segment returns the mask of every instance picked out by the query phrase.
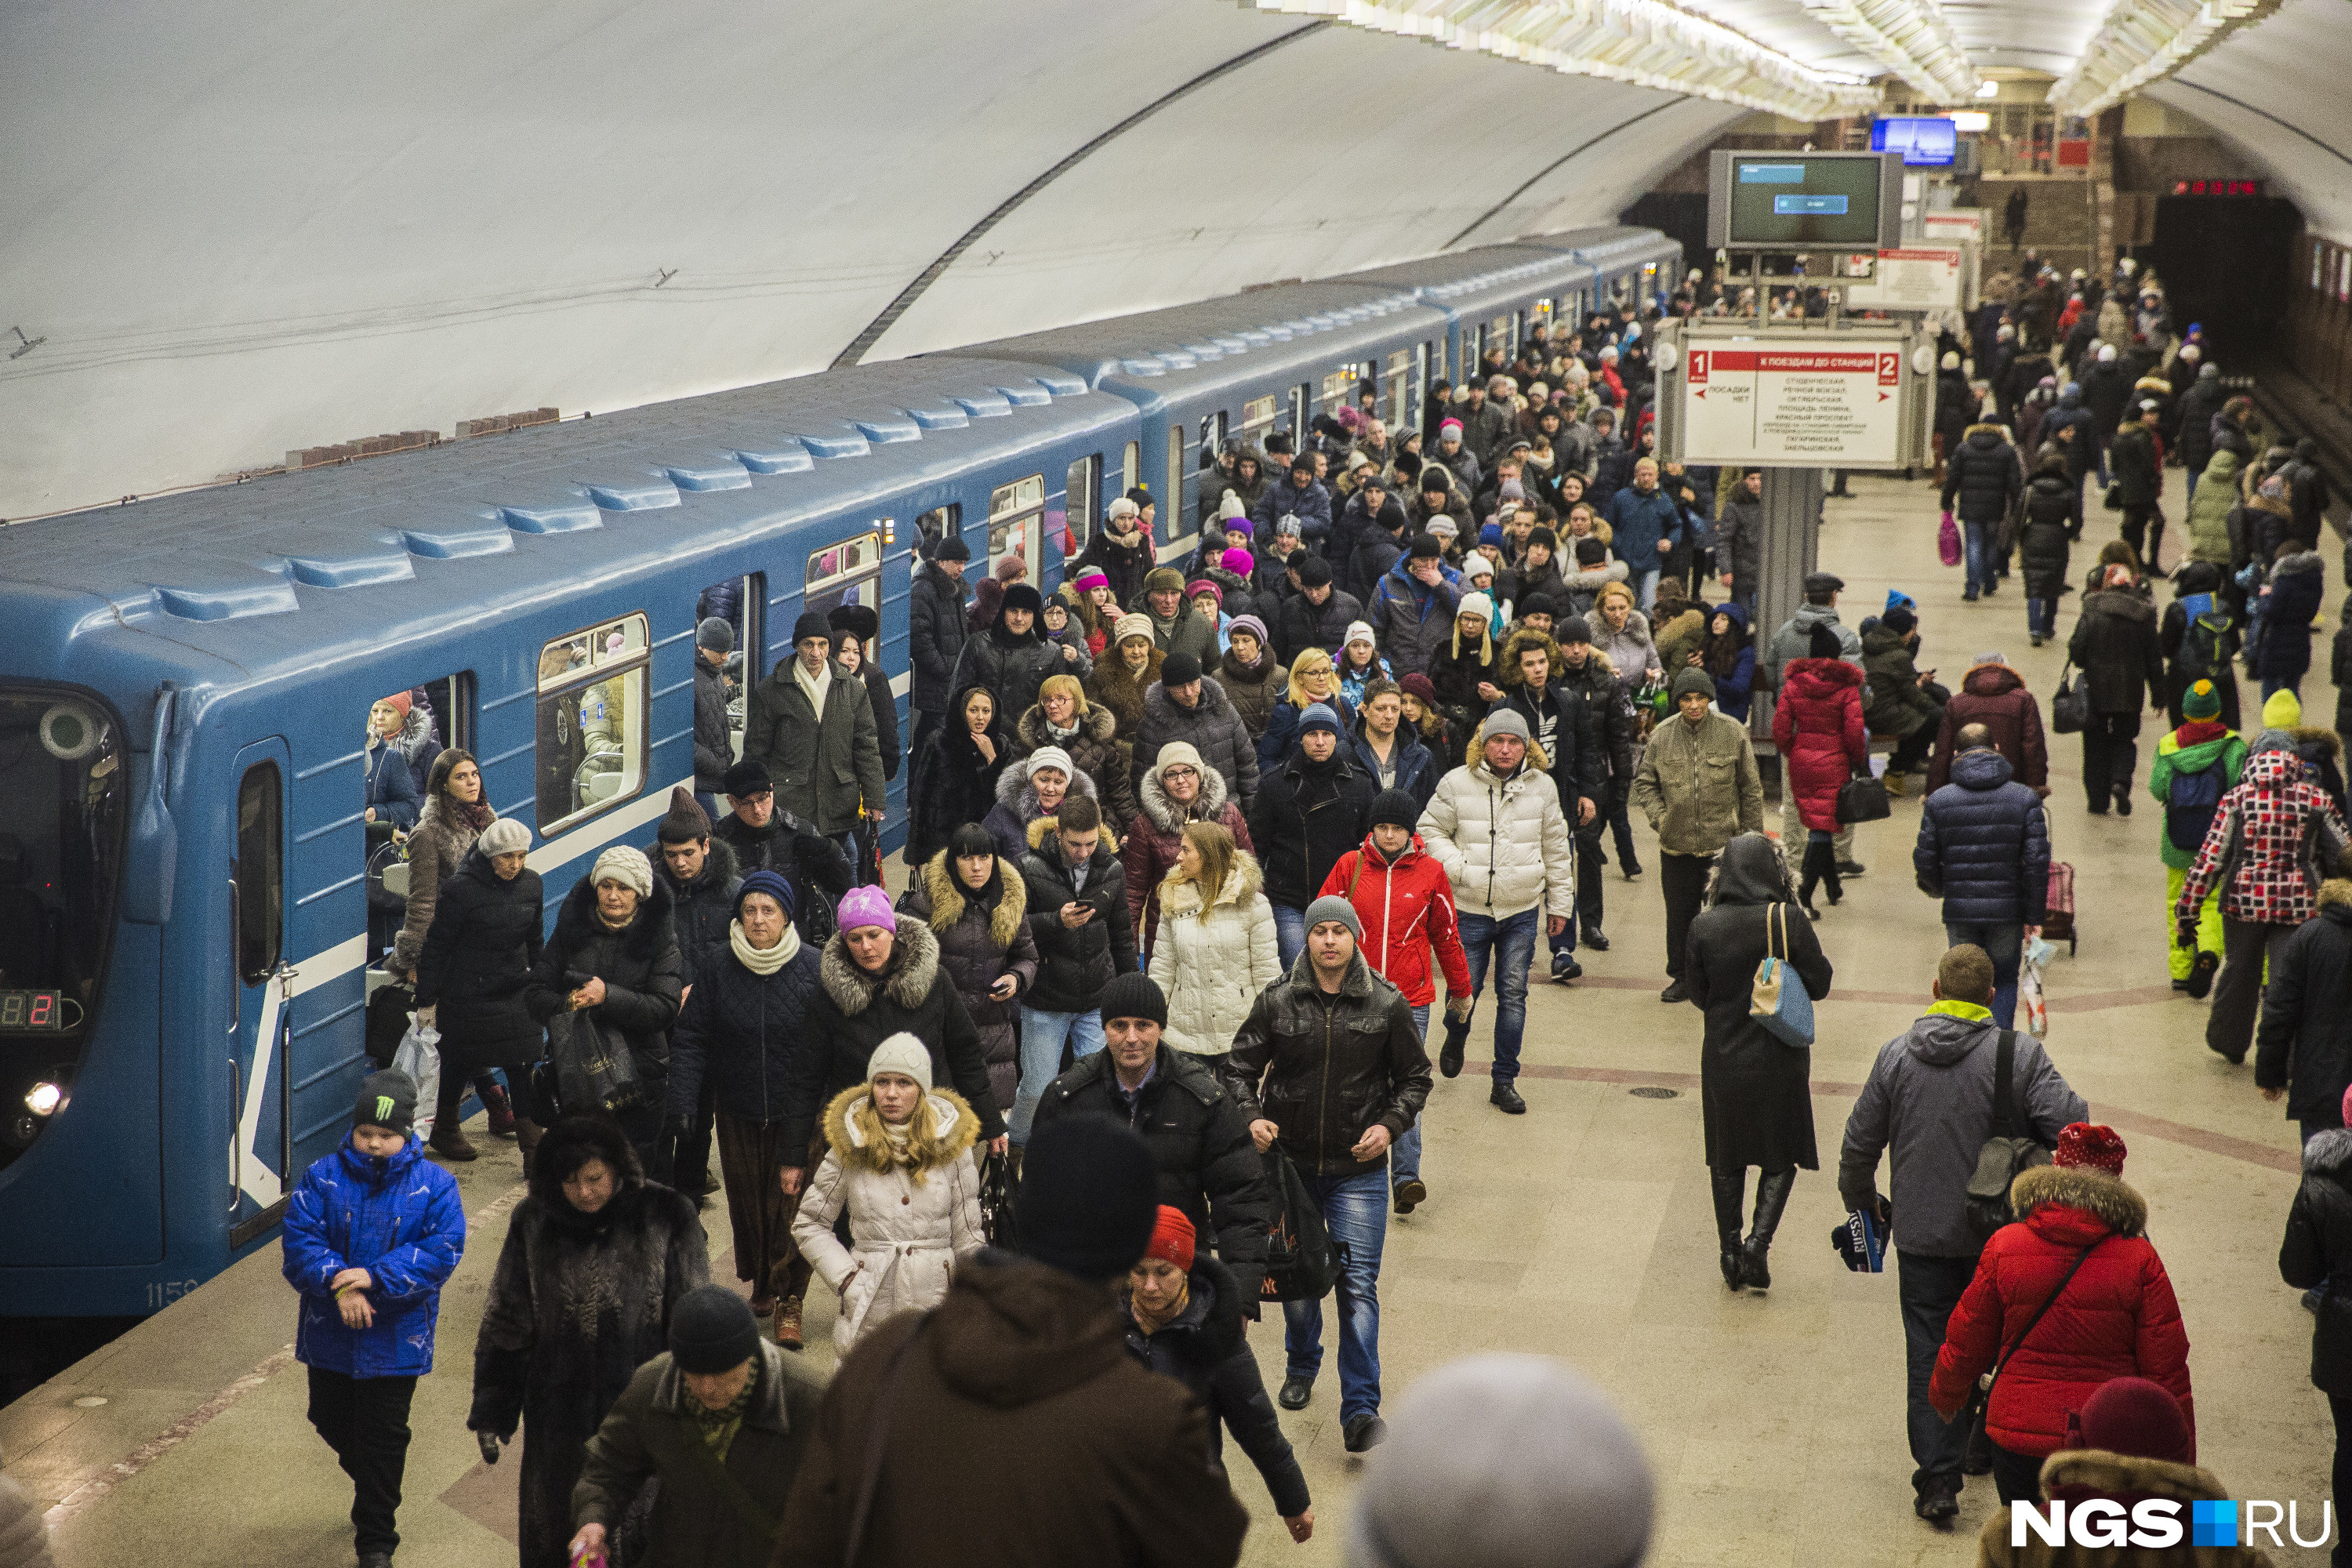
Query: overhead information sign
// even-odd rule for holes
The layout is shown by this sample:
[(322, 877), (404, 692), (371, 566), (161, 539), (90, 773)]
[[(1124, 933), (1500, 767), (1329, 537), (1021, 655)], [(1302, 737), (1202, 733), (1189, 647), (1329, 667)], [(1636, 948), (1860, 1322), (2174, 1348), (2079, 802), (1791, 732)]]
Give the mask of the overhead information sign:
[(1906, 460), (1903, 388), (1906, 340), (1852, 338), (1830, 348), (1763, 342), (1739, 345), (1696, 343), (1687, 350), (1680, 428), (1680, 458), (1688, 463), (1856, 468), (1901, 467)]
[(1962, 297), (1963, 253), (1959, 248), (1917, 247), (1877, 251), (1872, 279), (1847, 285), (1845, 305), (1853, 310), (1933, 310), (1960, 307), (1966, 303)]

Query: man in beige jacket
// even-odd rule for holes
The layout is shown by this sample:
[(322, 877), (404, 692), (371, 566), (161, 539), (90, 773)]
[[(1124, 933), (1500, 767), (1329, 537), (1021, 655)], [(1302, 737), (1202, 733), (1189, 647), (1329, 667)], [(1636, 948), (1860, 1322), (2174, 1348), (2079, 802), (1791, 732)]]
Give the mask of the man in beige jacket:
[(1660, 724), (1650, 738), (1632, 789), (1632, 800), (1657, 832), (1662, 857), (1660, 881), (1665, 902), (1668, 985), (1662, 994), (1664, 1003), (1684, 1002), (1684, 952), (1689, 926), (1701, 906), (1713, 860), (1731, 837), (1763, 831), (1761, 776), (1745, 725), (1712, 710), (1713, 679), (1701, 669), (1688, 668), (1676, 674), (1671, 689), (1679, 715)]

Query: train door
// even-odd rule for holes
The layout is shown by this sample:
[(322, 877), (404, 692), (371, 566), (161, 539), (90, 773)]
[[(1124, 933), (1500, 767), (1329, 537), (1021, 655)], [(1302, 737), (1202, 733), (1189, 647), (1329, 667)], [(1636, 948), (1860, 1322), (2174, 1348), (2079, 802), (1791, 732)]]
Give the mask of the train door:
[(1023, 565), (1018, 580), (1043, 587), (1039, 564), (1045, 496), (1042, 472), (993, 489), (991, 493), (987, 560), (992, 574), (1007, 557), (1017, 556)]
[(1187, 521), (1184, 490), (1187, 466), (1185, 462), (1185, 426), (1180, 421), (1168, 425), (1165, 472), (1166, 487), (1163, 501), (1158, 510), (1156, 543), (1162, 540), (1171, 542), (1183, 536)]
[(232, 1229), (232, 1246), (274, 1223), (281, 1214), (293, 1183), (292, 1021), (289, 1011), (291, 973), (286, 963), (287, 787), (292, 775), (288, 744), (281, 737), (242, 747), (234, 760), (235, 836), (225, 878), (230, 915), (228, 952), (220, 958), (231, 970), (232, 1005), (226, 1051), (232, 1075), (236, 1123), (230, 1131), (230, 1173), (239, 1223)]
[(698, 660), (701, 647), (700, 625), (712, 618), (727, 624), (731, 645), (719, 661), (726, 689), (730, 747), (727, 762), (741, 760), (748, 692), (766, 673), (761, 668), (761, 626), (765, 606), (765, 574), (751, 574), (724, 579), (704, 588), (698, 595), (696, 608)]
[(1311, 384), (1303, 384), (1291, 389), (1289, 398), (1291, 422), (1290, 426), (1294, 453), (1304, 450), (1307, 433), (1307, 425), (1313, 391)]

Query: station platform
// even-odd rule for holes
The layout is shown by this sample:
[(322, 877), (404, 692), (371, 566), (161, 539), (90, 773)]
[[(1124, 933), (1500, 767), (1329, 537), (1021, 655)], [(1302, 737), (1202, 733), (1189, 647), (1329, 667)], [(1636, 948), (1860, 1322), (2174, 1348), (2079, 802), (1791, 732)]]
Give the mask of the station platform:
[[(1514, 1348), (1567, 1358), (1618, 1399), (1644, 1441), (1661, 1488), (1652, 1564), (1805, 1568), (1973, 1563), (1976, 1533), (1996, 1505), (1990, 1477), (1969, 1480), (1956, 1530), (1939, 1532), (1912, 1516), (1896, 1274), (1848, 1273), (1828, 1240), (1843, 1215), (1833, 1173), (1844, 1118), (1878, 1050), (1922, 1011), (1943, 941), (1937, 903), (1915, 889), (1908, 862), (1921, 805), (1916, 791), (1857, 838), (1868, 871), (1817, 927), (1837, 978), (1820, 1011), (1812, 1099), (1822, 1170), (1801, 1173), (1774, 1252), (1770, 1295), (1728, 1295), (1717, 1273), (1697, 1094), (1699, 1014), (1664, 1005), (1663, 913), (1654, 861), (1639, 882), (1607, 873), (1609, 953), (1587, 953), (1580, 984), (1533, 986), (1519, 1119), (1489, 1108), (1476, 1036), (1465, 1075), (1438, 1083), (1426, 1113), (1428, 1204), (1389, 1228), (1381, 1288), (1383, 1386), (1391, 1401), (1425, 1372), (1470, 1352)], [(2238, 1496), (2315, 1500), (2328, 1495), (2329, 1415), (2307, 1377), (2311, 1322), (2274, 1263), (2298, 1166), (2295, 1128), (2201, 1041), (2207, 1009), (2168, 987), (2160, 811), (2094, 817), (2084, 811), (2076, 741), (2053, 736), (2050, 811), (2055, 853), (2076, 867), (2081, 951), (2052, 964), (2049, 1050), (2063, 1074), (2131, 1147), (2125, 1178), (2143, 1194), (2191, 1337), (2200, 1459)], [(0, 1452), (47, 1508), (64, 1568), (165, 1562), (185, 1568), (338, 1568), (350, 1563), (347, 1483), (304, 1419), (304, 1377), (289, 1358), (295, 1309), (271, 1247), (0, 1412)], [(520, 1175), (512, 1143), (477, 1136), (485, 1157), (457, 1170), (471, 1225), (467, 1256), (442, 1302), (437, 1369), (417, 1390), (399, 1560), (446, 1568), (510, 1564), (516, 1465), (484, 1468), (465, 1422), (475, 1329)], [(1820, 560), (1847, 581), (1841, 616), (1855, 625), (1896, 588), (1917, 599), (1927, 665), (1953, 684), (1979, 651), (2001, 649), (2048, 704), (2063, 644), (2029, 649), (2020, 584), (1965, 605), (1959, 572), (1937, 563), (1935, 492), (1927, 483), (1857, 475), (1851, 498), (1829, 500)], [(1341, 1561), (1346, 1505), (1362, 1466), (1342, 1451), (1335, 1374), (1305, 1411), (1282, 1416), (1315, 1493), (1315, 1539), (1292, 1545), (1255, 1474), (1229, 1443), (1235, 1491), (1255, 1517), (1244, 1561), (1305, 1567)], [(1284, 1372), (1278, 1321), (1250, 1333), (1270, 1387)], [(2168, 565), (2184, 543), (2182, 479), (2167, 479)], [(830, 1302), (811, 1300), (808, 1359), (830, 1363)], [(2078, 584), (2113, 523), (2096, 503), (2071, 574)], [(2304, 687), (2315, 722), (2334, 712), (2323, 673)], [(706, 1221), (720, 1256), (728, 1235), (716, 1195)], [(2163, 721), (2156, 717), (2141, 735), (2142, 780)], [(2342, 592), (2329, 573), (2328, 625)]]

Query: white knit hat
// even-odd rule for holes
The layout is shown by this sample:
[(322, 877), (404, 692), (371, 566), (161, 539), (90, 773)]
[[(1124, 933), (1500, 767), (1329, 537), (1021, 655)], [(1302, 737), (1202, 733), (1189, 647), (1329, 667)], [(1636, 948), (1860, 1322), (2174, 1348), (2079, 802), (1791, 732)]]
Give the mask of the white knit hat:
[(653, 890), (653, 876), (649, 860), (640, 849), (625, 845), (614, 845), (604, 850), (593, 863), (590, 879), (592, 886), (609, 880), (633, 889), (640, 898), (650, 898)]
[(1377, 639), (1373, 629), (1368, 622), (1359, 620), (1350, 623), (1347, 628), (1342, 647), (1360, 641), (1377, 646)]
[(1457, 607), (1457, 617), (1474, 616), (1484, 621), (1491, 621), (1494, 610), (1493, 598), (1484, 592), (1474, 591), (1462, 596)]
[(1227, 488), (1219, 505), (1218, 516), (1221, 521), (1229, 522), (1246, 519), (1246, 508), (1234, 491)]
[(929, 1050), (915, 1035), (902, 1031), (886, 1037), (875, 1049), (869, 1058), (866, 1078), (868, 1083), (884, 1072), (898, 1073), (916, 1080), (927, 1094), (933, 1089), (933, 1068)]
[(1460, 570), (1462, 580), (1466, 584), (1481, 574), (1492, 577), (1497, 575), (1497, 569), (1492, 559), (1483, 550), (1472, 550), (1465, 552)]
[(1025, 775), (1034, 780), (1035, 773), (1042, 769), (1049, 767), (1059, 770), (1068, 781), (1076, 778), (1077, 771), (1068, 752), (1060, 746), (1046, 745), (1039, 748), (1029, 756), (1024, 764)]
[(484, 855), (489, 857), (529, 850), (530, 843), (530, 831), (519, 819), (511, 817), (499, 817), (484, 829), (478, 840)]

